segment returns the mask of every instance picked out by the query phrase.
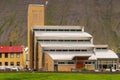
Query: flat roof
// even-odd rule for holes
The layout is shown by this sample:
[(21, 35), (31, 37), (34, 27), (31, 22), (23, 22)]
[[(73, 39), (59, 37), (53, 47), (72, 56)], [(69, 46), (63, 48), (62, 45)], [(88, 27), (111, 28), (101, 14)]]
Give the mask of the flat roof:
[(55, 38), (60, 37), (65, 37), (63, 38), (71, 37), (72, 38), (77, 37), (81, 38), (82, 37), (92, 37), (92, 35), (91, 35), (86, 32), (47, 32), (35, 31), (35, 37), (41, 37), (39, 38), (45, 37), (49, 37), (47, 38), (52, 37), (57, 37)]
[(95, 48), (108, 48), (108, 45), (95, 45)]
[(93, 48), (95, 46), (93, 44), (89, 43), (85, 43), (71, 42), (40, 42), (39, 40), (39, 43), (43, 48), (48, 49), (80, 49), (89, 48)]
[(45, 54), (47, 54), (54, 60), (72, 60), (74, 57), (79, 56), (86, 57), (86, 56), (90, 57), (90, 56), (94, 54), (92, 53), (85, 53), (87, 54), (83, 53), (77, 52), (72, 53), (66, 52), (67, 53), (63, 52), (60, 53), (56, 52), (45, 52)]
[(85, 27), (83, 26), (57, 26), (59, 25), (53, 26), (36, 26), (38, 25), (34, 26), (31, 28), (36, 29), (81, 29)]
[(92, 60), (103, 59), (118, 59), (118, 57), (112, 50), (108, 50), (104, 51), (104, 50), (100, 52), (94, 52), (96, 53), (90, 52), (91, 53), (87, 52), (57, 52), (49, 51), (45, 51), (44, 53), (49, 55), (53, 60), (71, 60), (76, 56), (82, 56), (83, 57), (88, 56), (89, 57), (88, 60)]

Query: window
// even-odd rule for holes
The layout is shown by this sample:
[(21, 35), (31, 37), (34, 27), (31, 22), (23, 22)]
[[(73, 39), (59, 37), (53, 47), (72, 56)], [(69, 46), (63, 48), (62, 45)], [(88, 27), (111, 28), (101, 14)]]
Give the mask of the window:
[(15, 66), (20, 66), (20, 62), (15, 63), (18, 65)]
[(28, 62), (29, 58), (28, 54), (26, 54), (26, 55), (26, 59)]
[(5, 53), (5, 58), (8, 58), (8, 53)]
[(10, 65), (13, 66), (14, 66), (14, 62), (10, 62)]
[(83, 52), (88, 51), (86, 50), (80, 50)]
[(0, 66), (2, 66), (2, 62), (0, 62)]
[(55, 50), (58, 51), (63, 51), (61, 50)]
[(74, 62), (68, 62), (68, 64), (74, 64)]
[(67, 50), (62, 50), (65, 51), (69, 51)]
[(52, 51), (56, 51), (54, 50), (49, 50)]
[(94, 62), (85, 62), (85, 64), (94, 64)]
[(8, 66), (8, 62), (5, 62), (5, 66)]
[(2, 58), (2, 53), (0, 53), (0, 58)]
[(20, 58), (20, 53), (17, 53), (16, 56), (18, 58)]
[(58, 64), (65, 64), (65, 62), (58, 62)]
[(14, 54), (12, 54), (14, 53), (10, 54), (10, 58), (14, 58)]
[(77, 51), (81, 51), (79, 50), (74, 50)]

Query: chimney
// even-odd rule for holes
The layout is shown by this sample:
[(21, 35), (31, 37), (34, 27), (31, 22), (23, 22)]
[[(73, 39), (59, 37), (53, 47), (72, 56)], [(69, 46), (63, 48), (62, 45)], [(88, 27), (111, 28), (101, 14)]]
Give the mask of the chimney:
[(12, 42), (10, 40), (10, 46), (12, 46)]

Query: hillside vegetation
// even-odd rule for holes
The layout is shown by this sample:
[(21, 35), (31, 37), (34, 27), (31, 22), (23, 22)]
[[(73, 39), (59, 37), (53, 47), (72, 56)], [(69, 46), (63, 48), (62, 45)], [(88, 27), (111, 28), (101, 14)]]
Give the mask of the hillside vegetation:
[[(76, 25), (85, 26), (85, 31), (93, 35), (95, 44), (108, 44), (111, 49), (117, 52), (119, 52), (120, 42), (120, 1), (118, 0), (48, 0), (49, 2), (47, 6), (46, 5), (45, 24), (48, 25)], [(0, 5), (0, 44), (3, 45), (9, 45), (10, 40), (12, 43), (13, 41), (13, 45), (27, 45), (27, 11), (28, 5), (32, 3), (32, 4), (36, 3), (40, 4), (41, 2), (41, 0), (1, 0)]]

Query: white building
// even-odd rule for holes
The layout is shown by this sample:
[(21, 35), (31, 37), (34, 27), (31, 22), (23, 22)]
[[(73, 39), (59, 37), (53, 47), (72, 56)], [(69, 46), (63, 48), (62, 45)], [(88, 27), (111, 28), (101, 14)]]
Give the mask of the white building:
[(32, 38), (33, 40), (32, 44), (33, 54), (32, 53), (33, 66), (35, 70), (39, 70), (54, 71), (70, 71), (73, 69), (79, 69), (86, 68), (90, 70), (94, 70), (96, 69), (100, 70), (113, 68), (116, 69), (118, 68), (118, 57), (115, 52), (114, 52), (111, 50), (109, 50), (107, 45), (94, 45), (93, 42), (93, 36), (88, 33), (84, 31), (84, 27), (78, 26), (34, 26), (32, 29), (32, 33), (33, 37)]

